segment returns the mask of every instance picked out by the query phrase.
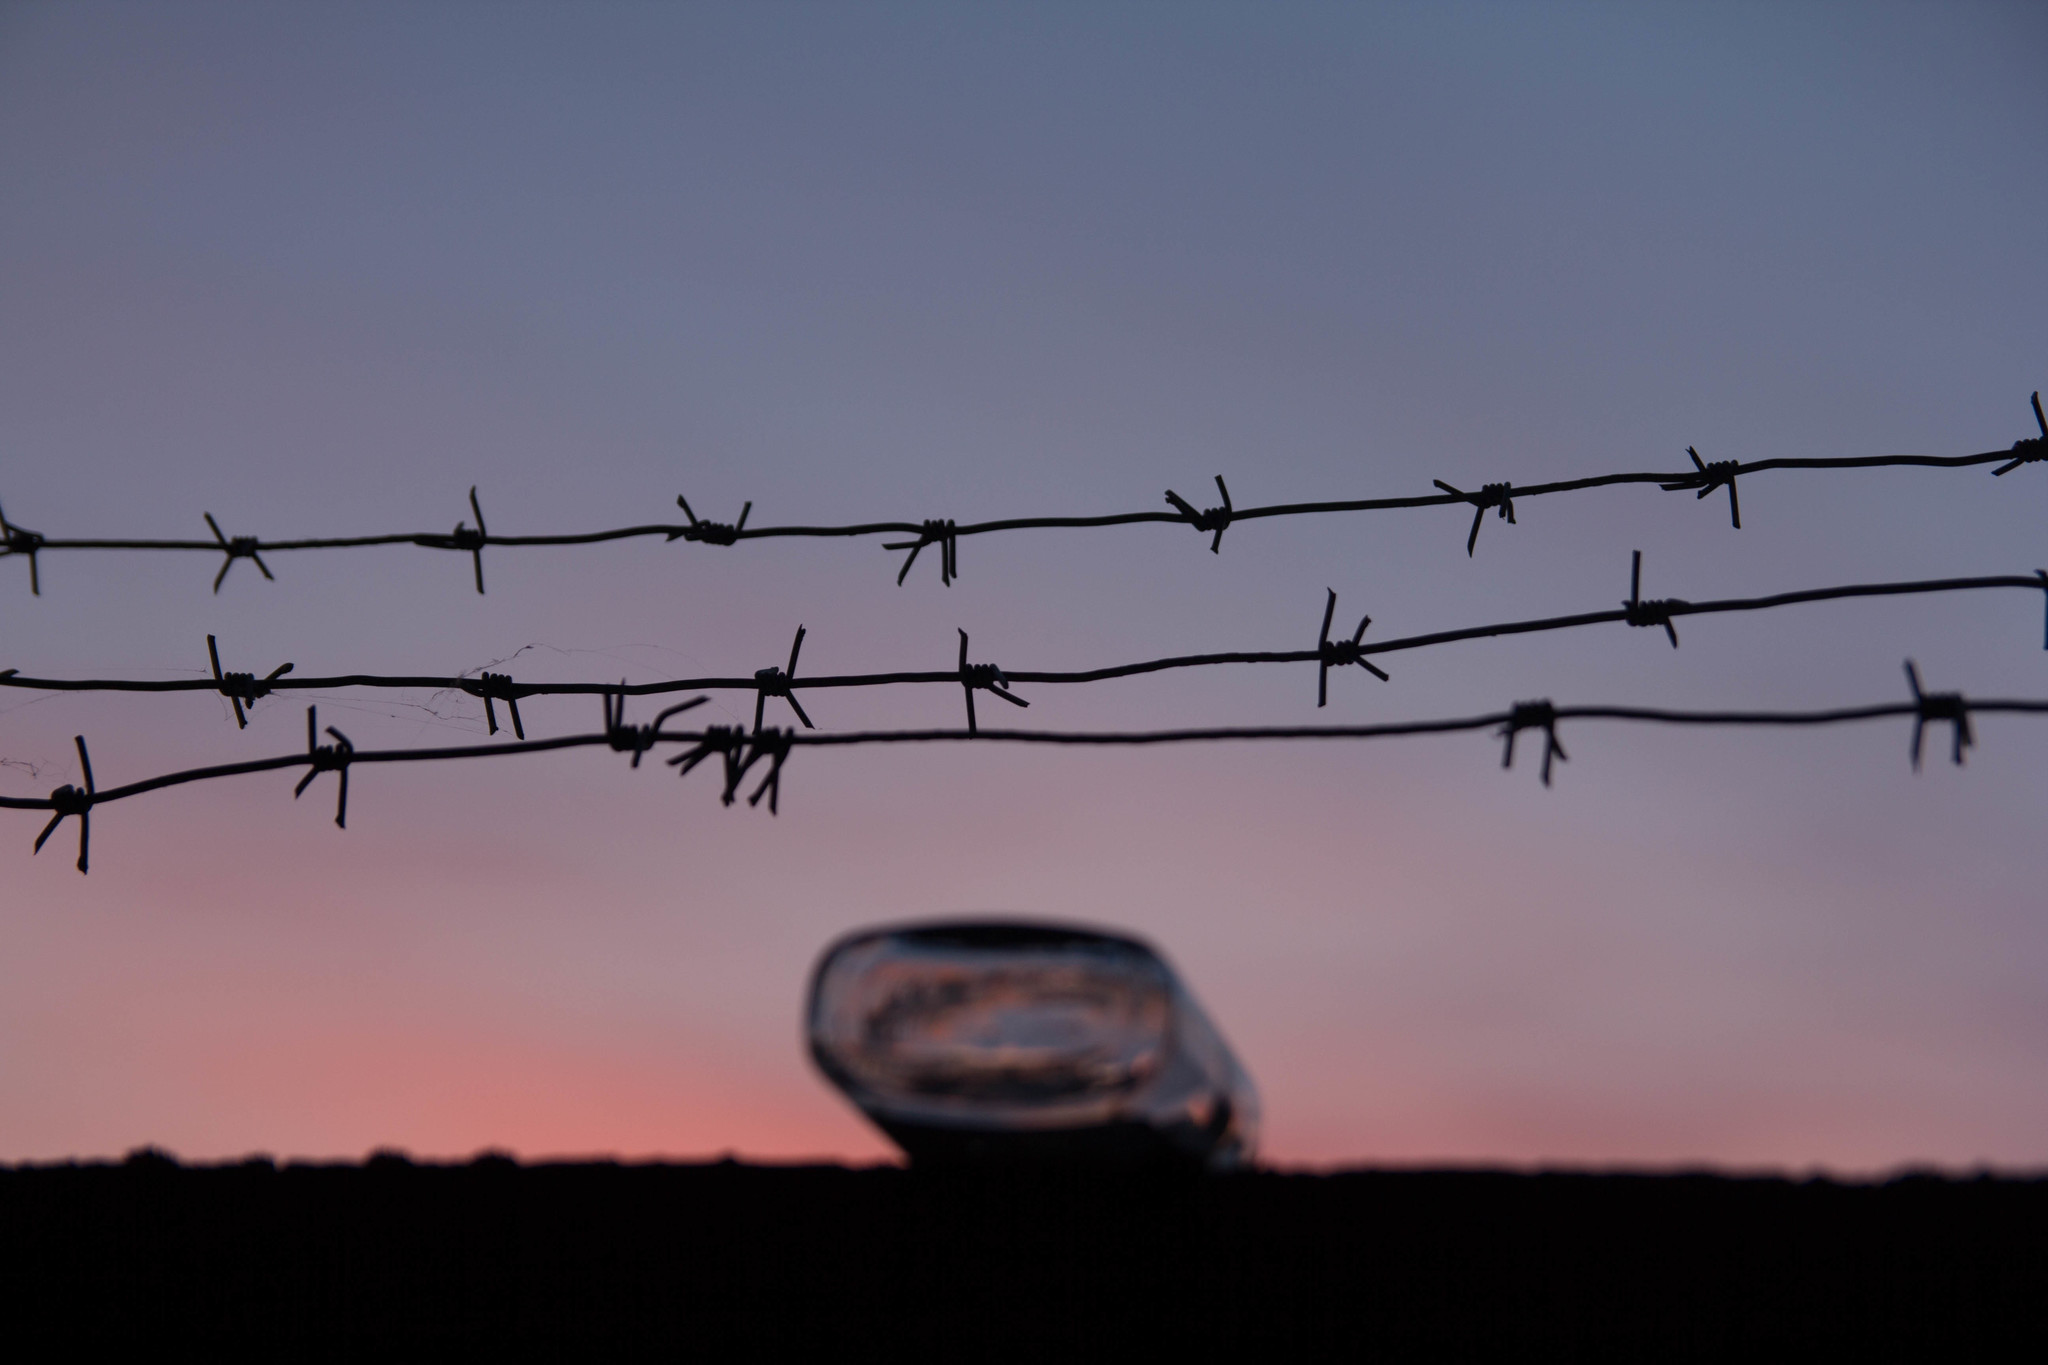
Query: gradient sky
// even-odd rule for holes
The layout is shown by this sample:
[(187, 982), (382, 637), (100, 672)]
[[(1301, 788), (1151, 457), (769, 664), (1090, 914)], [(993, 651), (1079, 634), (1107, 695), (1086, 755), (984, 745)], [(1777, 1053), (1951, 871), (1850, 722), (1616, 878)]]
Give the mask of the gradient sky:
[[(0, 503), (49, 535), (264, 535), (445, 530), (479, 489), (494, 532), (574, 530), (699, 514), (772, 522), (1137, 510), (1225, 475), (1239, 503), (1406, 494), (1712, 459), (1986, 451), (2034, 432), (2026, 395), (2048, 383), (2048, 12), (2035, 5), (187, 5), (0, 4)], [(1551, 791), (1484, 737), (1149, 752), (801, 752), (786, 771), (781, 814), (719, 806), (712, 780), (599, 752), (357, 773), (347, 832), (279, 773), (140, 798), (99, 812), (89, 878), (28, 811), (0, 820), (0, 1160), (114, 1154), (150, 1141), (189, 1157), (472, 1153), (881, 1158), (889, 1149), (808, 1068), (797, 1028), (805, 972), (835, 934), (876, 920), (1001, 910), (1099, 922), (1147, 934), (1179, 965), (1261, 1084), (1275, 1161), (1678, 1163), (1868, 1172), (1908, 1163), (2048, 1165), (2048, 724), (1990, 718), (1967, 768), (1908, 769), (1905, 723), (1789, 736), (1574, 727)], [(781, 661), (800, 622), (809, 671), (950, 667), (963, 626), (982, 660), (1077, 668), (1166, 653), (1312, 645), (1327, 586), (1387, 635), (1614, 605), (1642, 548), (1648, 595), (1702, 598), (1870, 580), (2041, 567), (2048, 469), (1995, 479), (1980, 470), (1756, 475), (1734, 532), (1724, 505), (1637, 487), (1526, 502), (1467, 558), (1458, 508), (1239, 525), (1223, 544), (1171, 525), (969, 539), (950, 589), (863, 541), (493, 551), (481, 599), (463, 557), (417, 549), (275, 556), (276, 583), (204, 556), (46, 554), (38, 599), (20, 562), (0, 561), (0, 666), (56, 675), (196, 676), (215, 632), (232, 668), (453, 673), (498, 662), (523, 680), (738, 674)], [(1938, 689), (2048, 696), (2040, 601), (2021, 593), (1823, 606), (1684, 622), (1682, 650), (1621, 626), (1396, 656), (1388, 685), (1347, 669), (1318, 714), (1308, 665), (1023, 691), (1034, 727), (1392, 720), (1497, 709), (1516, 698), (1767, 707), (1896, 700), (1908, 655)], [(266, 701), (240, 732), (219, 697), (0, 696), (0, 792), (35, 796), (75, 777), (70, 736), (88, 735), (100, 784), (300, 747), (306, 697)], [(480, 705), (464, 696), (315, 697), (360, 747), (481, 740)], [(807, 700), (823, 727), (958, 723), (954, 688)], [(596, 704), (530, 700), (530, 732), (589, 730)]]

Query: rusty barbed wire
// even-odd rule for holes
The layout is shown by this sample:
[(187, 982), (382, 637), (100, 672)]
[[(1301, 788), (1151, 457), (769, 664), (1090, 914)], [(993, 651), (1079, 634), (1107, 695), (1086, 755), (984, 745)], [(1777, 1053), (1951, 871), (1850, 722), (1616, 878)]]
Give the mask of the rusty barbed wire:
[(683, 751), (665, 761), (685, 776), (712, 755), (723, 759), (722, 804), (733, 805), (746, 774), (765, 762), (769, 769), (748, 799), (750, 807), (767, 798), (771, 813), (779, 813), (780, 784), (788, 759), (795, 748), (838, 748), (962, 742), (1087, 747), (1144, 747), (1190, 743), (1384, 739), (1488, 730), (1505, 742), (1503, 767), (1512, 767), (1517, 732), (1540, 729), (1547, 740), (1540, 778), (1549, 787), (1553, 760), (1566, 758), (1556, 733), (1561, 722), (1597, 721), (1708, 728), (1809, 728), (1907, 717), (1914, 721), (1908, 754), (1917, 773), (1926, 725), (1945, 722), (1953, 727), (1952, 760), (1958, 767), (1975, 741), (1971, 717), (1990, 714), (2048, 715), (2048, 699), (1968, 699), (1959, 692), (1926, 692), (1911, 660), (1905, 666), (1912, 697), (1907, 701), (1814, 710), (1701, 710), (1609, 705), (1557, 705), (1548, 700), (1516, 703), (1507, 711), (1441, 719), (1342, 726), (1240, 726), (1147, 731), (916, 730), (832, 732), (714, 726), (695, 731), (666, 731), (663, 722), (708, 700), (702, 696), (666, 709), (645, 726), (625, 722), (626, 696), (615, 689), (603, 695), (603, 731), (491, 745), (385, 750), (357, 750), (342, 733), (329, 726), (334, 745), (318, 744), (317, 709), (309, 706), (307, 752), (178, 771), (100, 790), (83, 735), (75, 739), (84, 786), (62, 785), (45, 798), (0, 797), (0, 808), (50, 812), (50, 819), (33, 843), (37, 853), (68, 817), (80, 821), (78, 871), (88, 872), (92, 812), (101, 806), (156, 791), (203, 781), (302, 767), (309, 769), (294, 789), (296, 799), (321, 772), (336, 772), (340, 788), (335, 824), (345, 828), (349, 770), (359, 764), (394, 764), (510, 756), (575, 748), (604, 747), (632, 754), (631, 767), (660, 744), (684, 745)]
[(785, 666), (761, 668), (750, 675), (696, 677), (638, 684), (599, 682), (518, 682), (506, 673), (484, 672), (477, 676), (347, 674), (327, 676), (297, 675), (288, 661), (261, 678), (245, 672), (222, 672), (215, 636), (206, 637), (212, 676), (186, 679), (68, 679), (22, 676), (17, 669), (0, 670), (0, 687), (57, 692), (213, 692), (230, 699), (238, 725), (246, 727), (245, 709), (263, 696), (289, 691), (335, 691), (352, 688), (456, 691), (483, 700), (488, 733), (498, 732), (495, 702), (506, 702), (516, 736), (526, 738), (518, 703), (523, 697), (559, 695), (652, 696), (682, 692), (752, 691), (755, 697), (754, 729), (762, 728), (768, 699), (784, 698), (806, 730), (815, 725), (796, 695), (799, 690), (909, 685), (958, 685), (965, 691), (970, 732), (977, 727), (973, 693), (981, 690), (1022, 708), (1029, 703), (1012, 690), (1016, 684), (1077, 685), (1169, 671), (1236, 664), (1316, 664), (1318, 708), (1327, 706), (1329, 670), (1354, 665), (1387, 682), (1390, 676), (1372, 657), (1466, 641), (1620, 623), (1633, 627), (1662, 627), (1674, 648), (1679, 644), (1674, 619), (1684, 616), (1751, 613), (1793, 605), (1865, 598), (2018, 589), (2043, 593), (2043, 648), (2048, 650), (2048, 569), (2025, 575), (1999, 575), (1843, 585), (1753, 597), (1695, 601), (1642, 598), (1642, 552), (1632, 555), (1629, 596), (1615, 609), (1502, 622), (1364, 642), (1372, 618), (1364, 615), (1350, 638), (1330, 639), (1338, 595), (1329, 588), (1315, 647), (1294, 650), (1230, 651), (1172, 656), (1081, 670), (1018, 669), (968, 661), (966, 632), (960, 629), (960, 654), (954, 669), (795, 676), (807, 628), (799, 625)]
[(1993, 475), (2002, 476), (2026, 464), (2048, 461), (2048, 422), (2037, 391), (2031, 401), (2040, 435), (2018, 439), (2009, 449), (1961, 456), (1776, 457), (1753, 461), (1708, 461), (1689, 445), (1692, 470), (1617, 473), (1529, 484), (1490, 482), (1471, 492), (1438, 478), (1438, 494), (1235, 507), (1220, 474), (1216, 480), (1223, 504), (1203, 511), (1169, 488), (1164, 496), (1171, 509), (1086, 516), (1035, 516), (964, 523), (951, 519), (888, 520), (836, 525), (747, 525), (751, 500), (732, 524), (700, 520), (682, 494), (675, 501), (687, 518), (686, 524), (654, 523), (568, 534), (498, 535), (487, 531), (475, 486), (468, 495), (475, 528), (462, 521), (449, 533), (409, 533), (268, 540), (252, 536), (227, 536), (207, 512), (211, 540), (57, 537), (30, 531), (0, 515), (0, 557), (17, 556), (28, 559), (32, 594), (40, 595), (39, 554), (55, 550), (198, 551), (225, 555), (213, 583), (216, 594), (236, 559), (248, 558), (267, 579), (274, 579), (263, 553), (405, 545), (469, 554), (477, 592), (484, 592), (483, 551), (486, 547), (555, 547), (651, 537), (721, 546), (768, 538), (851, 538), (906, 534), (914, 539), (884, 544), (889, 552), (908, 552), (896, 578), (900, 586), (924, 546), (939, 546), (940, 581), (947, 586), (959, 575), (957, 541), (962, 537), (1025, 529), (1080, 529), (1142, 524), (1186, 525), (1210, 537), (1210, 550), (1219, 554), (1224, 529), (1242, 521), (1350, 512), (1402, 510), (1456, 505), (1474, 508), (1466, 548), (1471, 557), (1487, 511), (1514, 525), (1516, 500), (1629, 484), (1654, 484), (1664, 491), (1693, 491), (1700, 500), (1725, 487), (1733, 527), (1741, 529), (1737, 477), (1777, 470), (1842, 470), (1888, 467), (1962, 468), (1998, 463)]

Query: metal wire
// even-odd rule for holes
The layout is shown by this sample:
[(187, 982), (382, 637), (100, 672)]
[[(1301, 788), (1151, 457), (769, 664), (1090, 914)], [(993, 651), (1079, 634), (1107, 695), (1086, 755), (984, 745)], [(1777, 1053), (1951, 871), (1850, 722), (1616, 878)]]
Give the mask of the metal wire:
[(1235, 522), (1325, 514), (1469, 505), (1474, 511), (1466, 546), (1471, 556), (1487, 511), (1514, 524), (1516, 500), (1629, 484), (1654, 484), (1665, 491), (1692, 491), (1699, 499), (1726, 488), (1732, 525), (1741, 527), (1736, 478), (1779, 469), (1840, 470), (1892, 467), (1963, 468), (1996, 463), (1999, 477), (2025, 464), (2048, 460), (2048, 422), (2036, 391), (2031, 402), (2040, 435), (2019, 440), (2010, 449), (1959, 456), (1780, 457), (1754, 461), (1706, 461), (1688, 446), (1693, 469), (1668, 472), (1626, 472), (1531, 484), (1489, 483), (1472, 492), (1437, 479), (1438, 494), (1235, 507), (1221, 476), (1216, 479), (1222, 503), (1202, 510), (1170, 489), (1164, 496), (1171, 509), (1084, 516), (1028, 516), (966, 523), (947, 519), (890, 520), (831, 525), (747, 525), (750, 501), (733, 524), (699, 519), (683, 495), (675, 499), (688, 520), (684, 524), (652, 523), (581, 533), (506, 536), (488, 533), (474, 486), (468, 495), (475, 526), (460, 521), (449, 533), (395, 533), (363, 536), (280, 539), (226, 535), (208, 512), (212, 539), (86, 538), (48, 536), (9, 522), (0, 510), (0, 555), (28, 558), (32, 592), (40, 595), (39, 553), (58, 550), (199, 552), (224, 555), (213, 584), (216, 594), (236, 559), (248, 558), (267, 579), (273, 576), (262, 554), (409, 544), (470, 555), (477, 592), (484, 592), (483, 551), (486, 547), (559, 547), (649, 537), (730, 546), (742, 540), (781, 538), (854, 538), (906, 534), (913, 539), (885, 544), (884, 549), (908, 552), (897, 578), (901, 584), (922, 547), (939, 546), (941, 582), (949, 585), (958, 574), (957, 541), (963, 537), (1026, 529), (1085, 529), (1151, 523), (1187, 525), (1210, 537), (1210, 550), (1219, 553), (1224, 531)]
[[(977, 689), (1023, 708), (1015, 683), (1073, 684), (1230, 663), (1316, 664), (1319, 707), (1326, 704), (1329, 669), (1353, 665), (1388, 679), (1370, 657), (1459, 641), (1616, 623), (1661, 629), (1677, 648), (1676, 618), (1854, 598), (2015, 588), (2048, 592), (2048, 573), (1861, 584), (1701, 602), (1642, 598), (1640, 552), (1635, 553), (1628, 596), (1617, 609), (1492, 624), (1364, 643), (1369, 616), (1347, 637), (1330, 638), (1338, 597), (1329, 589), (1315, 649), (1180, 655), (1083, 671), (1009, 670), (971, 660), (964, 630), (955, 670), (797, 677), (804, 627), (798, 627), (786, 666), (758, 669), (751, 677), (687, 679), (651, 684), (521, 683), (488, 671), (475, 678), (382, 675), (294, 676), (288, 662), (263, 675), (223, 669), (215, 637), (207, 636), (211, 678), (174, 680), (31, 678), (0, 671), (0, 685), (48, 691), (212, 691), (229, 700), (239, 726), (256, 700), (280, 691), (353, 687), (453, 689), (482, 699), (491, 733), (497, 732), (496, 702), (506, 702), (516, 742), (426, 749), (360, 750), (332, 725), (323, 744), (316, 709), (308, 707), (306, 752), (174, 772), (101, 790), (83, 736), (76, 739), (83, 785), (61, 785), (45, 798), (0, 797), (0, 807), (50, 812), (33, 846), (38, 852), (68, 817), (79, 821), (79, 871), (88, 870), (91, 812), (100, 805), (192, 782), (303, 767), (295, 798), (324, 772), (337, 775), (336, 824), (345, 828), (351, 767), (360, 763), (414, 763), (601, 746), (631, 754), (632, 767), (662, 744), (687, 746), (666, 761), (685, 775), (715, 757), (723, 770), (722, 801), (730, 806), (749, 772), (767, 769), (747, 801), (777, 810), (784, 766), (794, 749), (971, 741), (1079, 746), (1131, 746), (1198, 742), (1369, 739), (1490, 729), (1503, 741), (1503, 766), (1512, 766), (1517, 738), (1525, 729), (1543, 733), (1542, 782), (1550, 785), (1555, 763), (1569, 759), (1556, 733), (1562, 721), (1597, 720), (1660, 725), (1804, 727), (1910, 716), (1914, 723), (1909, 753), (1917, 770), (1928, 724), (1949, 724), (1953, 763), (1976, 742), (1971, 720), (1975, 714), (2048, 714), (2048, 700), (1967, 701), (1959, 692), (1929, 693), (1909, 660), (1911, 701), (1816, 711), (1716, 711), (1520, 702), (1505, 712), (1449, 719), (1343, 726), (1227, 727), (1154, 731), (1072, 732), (980, 729), (974, 709)], [(1779, 468), (1838, 469), (1902, 466), (1957, 468), (1997, 462), (1996, 476), (2048, 458), (2048, 422), (2036, 392), (2032, 406), (2041, 433), (2004, 451), (1957, 457), (1895, 456), (1707, 462), (1689, 447), (1692, 471), (1618, 474), (1526, 486), (1490, 482), (1472, 493), (1437, 480), (1441, 495), (1237, 508), (1219, 475), (1220, 506), (1200, 510), (1169, 489), (1171, 511), (1087, 517), (1037, 517), (962, 524), (946, 519), (830, 526), (747, 526), (751, 502), (732, 524), (703, 521), (678, 497), (689, 524), (640, 526), (572, 535), (492, 536), (473, 487), (469, 499), (475, 527), (459, 521), (451, 533), (271, 541), (226, 533), (207, 512), (211, 541), (49, 538), (0, 517), (0, 554), (28, 558), (32, 593), (40, 593), (39, 554), (45, 549), (200, 550), (223, 555), (213, 583), (217, 593), (237, 559), (248, 559), (266, 579), (274, 578), (264, 552), (409, 544), (470, 554), (476, 590), (484, 592), (483, 551), (488, 546), (558, 546), (654, 535), (730, 546), (745, 538), (911, 534), (884, 548), (908, 552), (897, 578), (900, 585), (924, 546), (937, 546), (943, 584), (958, 576), (957, 538), (1012, 529), (1100, 527), (1149, 522), (1186, 524), (1209, 536), (1212, 553), (1235, 520), (1463, 504), (1475, 509), (1466, 544), (1471, 555), (1488, 510), (1513, 525), (1516, 499), (1629, 483), (1656, 483), (1666, 491), (1728, 492), (1731, 523), (1740, 528), (1737, 477)], [(949, 683), (964, 689), (966, 729), (818, 732), (796, 696), (798, 689)], [(754, 691), (754, 725), (667, 731), (666, 721), (707, 701), (702, 695), (668, 707), (643, 726), (625, 720), (629, 696), (720, 689)], [(604, 727), (600, 733), (527, 740), (517, 702), (524, 696), (596, 692), (602, 698)], [(805, 730), (776, 729), (763, 724), (769, 698), (785, 700)]]
[(300, 677), (287, 662), (260, 679), (250, 672), (222, 672), (215, 636), (207, 636), (212, 677), (164, 680), (100, 678), (70, 679), (21, 676), (15, 669), (0, 671), (0, 687), (56, 692), (213, 692), (231, 699), (237, 723), (246, 726), (245, 709), (263, 696), (291, 690), (333, 691), (350, 688), (458, 690), (484, 700), (490, 733), (498, 732), (495, 701), (507, 702), (517, 736), (525, 736), (518, 700), (531, 696), (570, 695), (642, 696), (705, 691), (752, 691), (756, 698), (754, 728), (762, 726), (767, 699), (784, 698), (806, 729), (813, 723), (795, 695), (800, 690), (940, 684), (964, 688), (970, 731), (977, 726), (973, 694), (979, 690), (1021, 707), (1029, 704), (1011, 690), (1017, 684), (1077, 685), (1176, 670), (1238, 664), (1316, 664), (1318, 707), (1326, 705), (1329, 670), (1355, 664), (1384, 681), (1389, 677), (1371, 658), (1470, 640), (1550, 632), (1607, 624), (1663, 628), (1674, 647), (1679, 643), (1674, 621), (1685, 616), (1752, 613), (1792, 605), (1854, 599), (2016, 589), (2044, 594), (2044, 649), (2048, 649), (2048, 572), (1841, 585), (1754, 597), (1697, 601), (1641, 598), (1641, 553), (1632, 562), (1630, 595), (1615, 609), (1494, 623), (1368, 642), (1362, 638), (1372, 619), (1364, 616), (1350, 639), (1329, 637), (1338, 595), (1329, 590), (1316, 646), (1296, 650), (1226, 651), (1165, 657), (1081, 670), (1018, 669), (968, 661), (966, 632), (961, 630), (958, 666), (949, 670), (904, 670), (858, 674), (796, 676), (797, 662), (807, 629), (799, 626), (785, 668), (763, 668), (750, 675), (698, 677), (651, 683), (517, 682), (505, 674), (485, 672), (479, 676), (348, 674)]
[(576, 748), (605, 747), (631, 754), (636, 769), (645, 754), (664, 744), (688, 746), (666, 761), (685, 776), (710, 757), (720, 758), (725, 775), (721, 801), (731, 806), (747, 773), (766, 763), (768, 771), (747, 801), (757, 806), (765, 795), (776, 812), (783, 768), (792, 750), (966, 742), (1077, 747), (1137, 747), (1194, 743), (1380, 739), (1489, 730), (1504, 741), (1503, 767), (1512, 766), (1516, 736), (1521, 730), (1541, 730), (1547, 742), (1540, 776), (1550, 785), (1553, 759), (1566, 758), (1556, 733), (1561, 722), (1584, 721), (1718, 728), (1809, 728), (1905, 717), (1914, 721), (1909, 754), (1917, 771), (1926, 725), (1945, 723), (1952, 727), (1952, 761), (1959, 766), (1974, 740), (1971, 717), (1992, 714), (2048, 715), (2048, 699), (1966, 699), (1959, 692), (1926, 693), (1911, 661), (1905, 665), (1913, 697), (1907, 701), (1814, 710), (1700, 710), (1614, 705), (1555, 705), (1549, 701), (1519, 702), (1508, 710), (1463, 717), (1345, 726), (1243, 726), (1144, 731), (1055, 731), (960, 729), (830, 732), (712, 726), (696, 731), (663, 729), (664, 721), (705, 701), (702, 697), (667, 709), (647, 726), (626, 724), (626, 697), (615, 690), (603, 698), (605, 726), (601, 732), (497, 744), (415, 749), (359, 750), (340, 731), (328, 727), (335, 744), (319, 745), (316, 709), (309, 708), (306, 752), (177, 771), (106, 789), (97, 789), (85, 739), (76, 740), (84, 786), (62, 785), (45, 798), (0, 797), (0, 808), (47, 811), (51, 817), (33, 844), (37, 852), (67, 817), (80, 821), (79, 872), (88, 871), (91, 812), (106, 804), (189, 783), (302, 767), (309, 769), (293, 793), (299, 796), (320, 772), (337, 772), (340, 787), (336, 823), (345, 827), (349, 769), (359, 764), (394, 764), (501, 757)]

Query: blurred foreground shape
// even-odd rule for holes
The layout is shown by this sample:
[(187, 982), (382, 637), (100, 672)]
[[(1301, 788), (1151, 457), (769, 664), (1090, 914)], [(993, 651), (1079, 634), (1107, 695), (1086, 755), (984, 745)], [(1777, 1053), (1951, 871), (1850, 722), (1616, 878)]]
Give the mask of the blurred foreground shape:
[(822, 1071), (919, 1166), (998, 1163), (1235, 1168), (1251, 1159), (1260, 1111), (1254, 1085), (1193, 996), (1156, 951), (1134, 937), (1076, 926), (1024, 921), (957, 921), (858, 930), (829, 946), (814, 970), (806, 1014), (811, 1053)]

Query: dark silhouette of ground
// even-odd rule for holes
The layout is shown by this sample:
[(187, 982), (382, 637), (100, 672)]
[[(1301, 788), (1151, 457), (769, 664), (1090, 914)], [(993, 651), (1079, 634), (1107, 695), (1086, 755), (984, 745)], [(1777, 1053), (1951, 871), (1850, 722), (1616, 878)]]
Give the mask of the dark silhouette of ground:
[(0, 1169), (0, 1295), (8, 1338), (41, 1356), (112, 1347), (133, 1354), (186, 1338), (279, 1360), (540, 1354), (588, 1360), (647, 1354), (714, 1359), (781, 1358), (829, 1350), (846, 1359), (1183, 1357), (1726, 1361), (1749, 1357), (1933, 1360), (2048, 1359), (2048, 1181), (1906, 1177), (1878, 1185), (1720, 1177), (1405, 1171), (1208, 1177), (1027, 1169), (989, 1172), (700, 1165), (521, 1165), (502, 1157), (444, 1166), (378, 1156), (362, 1165), (182, 1165), (148, 1152), (121, 1163)]

